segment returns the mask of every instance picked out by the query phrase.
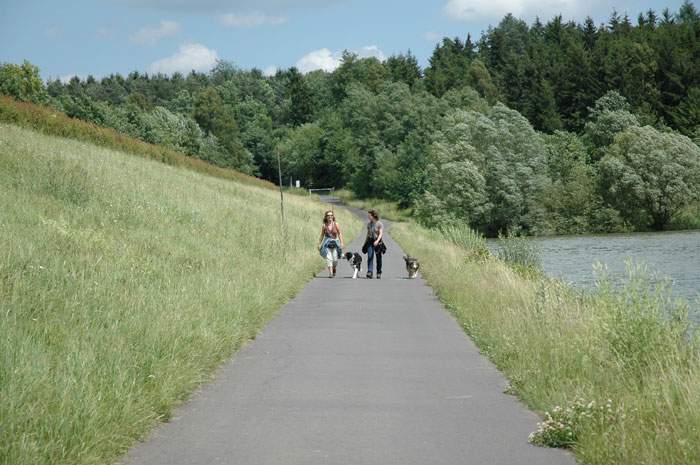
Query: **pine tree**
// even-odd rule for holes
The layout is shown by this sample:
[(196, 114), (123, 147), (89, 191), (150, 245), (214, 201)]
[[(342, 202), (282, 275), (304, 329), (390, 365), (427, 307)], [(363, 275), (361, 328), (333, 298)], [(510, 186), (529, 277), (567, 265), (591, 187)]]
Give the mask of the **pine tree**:
[(287, 97), (290, 101), (289, 115), (288, 120), (292, 126), (298, 126), (311, 121), (313, 116), (313, 101), (310, 89), (305, 81), (304, 76), (298, 71), (296, 67), (291, 67), (288, 72), (289, 79), (287, 84), (286, 93)]

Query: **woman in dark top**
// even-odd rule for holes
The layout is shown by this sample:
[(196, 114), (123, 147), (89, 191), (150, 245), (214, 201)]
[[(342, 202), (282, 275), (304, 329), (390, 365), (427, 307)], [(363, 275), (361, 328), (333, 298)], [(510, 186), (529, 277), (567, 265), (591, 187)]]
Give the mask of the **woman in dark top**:
[(369, 210), (368, 215), (369, 221), (367, 225), (367, 234), (365, 244), (362, 251), (366, 251), (368, 258), (367, 279), (373, 279), (373, 265), (375, 254), (377, 261), (377, 279), (381, 279), (382, 270), (383, 238), (383, 225), (379, 219), (378, 213), (374, 210)]

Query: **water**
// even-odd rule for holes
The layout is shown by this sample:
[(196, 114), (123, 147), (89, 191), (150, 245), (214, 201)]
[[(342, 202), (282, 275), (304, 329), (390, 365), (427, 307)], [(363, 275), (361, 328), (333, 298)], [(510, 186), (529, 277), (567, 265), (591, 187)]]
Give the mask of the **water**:
[[(631, 260), (636, 264), (644, 264), (659, 279), (670, 279), (673, 296), (687, 300), (691, 306), (691, 319), (700, 323), (700, 231), (684, 231), (680, 232), (646, 233), (582, 236), (560, 236), (531, 239), (538, 244), (541, 254), (542, 266), (547, 273), (581, 288), (592, 288), (595, 283), (593, 264), (598, 261), (606, 265), (609, 277), (615, 284), (626, 282), (626, 262)], [(489, 246), (496, 247), (497, 243), (489, 241)]]

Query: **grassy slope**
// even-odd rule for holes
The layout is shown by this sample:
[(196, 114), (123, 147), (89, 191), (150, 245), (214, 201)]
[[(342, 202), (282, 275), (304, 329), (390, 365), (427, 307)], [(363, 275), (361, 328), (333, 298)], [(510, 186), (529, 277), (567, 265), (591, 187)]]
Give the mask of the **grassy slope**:
[[(314, 247), (323, 206), (309, 199), (287, 196), (288, 238), (283, 242), (280, 233), (278, 192), (216, 178), (75, 141), (43, 135), (0, 123), (0, 464), (103, 464), (122, 453), (158, 421), (167, 418), (175, 404), (185, 398), (197, 384), (208, 379), (213, 369), (259, 330), (285, 301), (297, 292), (323, 264)], [(349, 215), (341, 218), (349, 237), (358, 232), (360, 224)], [(287, 261), (286, 250), (294, 252)]]
[(650, 292), (646, 282), (636, 282), (621, 293), (603, 290), (600, 294), (590, 297), (575, 295), (569, 287), (543, 277), (522, 277), (498, 260), (471, 261), (469, 252), (441, 239), (437, 233), (430, 232), (411, 223), (394, 224), (392, 234), (407, 252), (420, 258), (423, 274), (466, 331), (508, 377), (520, 398), (536, 411), (550, 410), (557, 405), (566, 405), (578, 398), (604, 405), (611, 398), (615, 407), (620, 406), (625, 416), (611, 424), (584, 423), (574, 450), (579, 460), (584, 464), (687, 465), (700, 463), (700, 341), (688, 340), (682, 325), (675, 325), (663, 318), (666, 302), (664, 296)]
[(130, 154), (152, 159), (174, 166), (183, 167), (212, 176), (266, 188), (275, 189), (274, 184), (233, 170), (216, 166), (192, 156), (189, 156), (165, 147), (144, 142), (122, 134), (110, 128), (103, 127), (84, 121), (70, 117), (52, 108), (25, 102), (17, 101), (9, 97), (0, 95), (0, 122), (35, 130), (44, 134), (68, 138), (125, 152)]

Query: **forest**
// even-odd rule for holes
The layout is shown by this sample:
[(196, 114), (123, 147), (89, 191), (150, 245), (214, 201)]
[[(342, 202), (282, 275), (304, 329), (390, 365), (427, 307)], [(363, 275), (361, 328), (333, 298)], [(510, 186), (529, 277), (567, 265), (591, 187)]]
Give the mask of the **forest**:
[(303, 74), (293, 67), (267, 77), (258, 69), (243, 70), (223, 60), (208, 73), (149, 75), (138, 71), (95, 78), (42, 81), (38, 68), (30, 63), (0, 65), (0, 94), (51, 107), (73, 117), (225, 167), (277, 182), (277, 155), (281, 156), (284, 183), (299, 179), (304, 187), (346, 187), (359, 197), (395, 201), (428, 227), (463, 222), (489, 236), (515, 231), (534, 235), (700, 228), (700, 13), (688, 0), (677, 12), (646, 12), (633, 19), (613, 11), (607, 23), (596, 25), (590, 17), (579, 24), (557, 16), (544, 23), (538, 19), (530, 24), (509, 14), (478, 37), (446, 38), (436, 45), (425, 69), (410, 51), (381, 60), (344, 53), (341, 64), (334, 72), (316, 71)]

